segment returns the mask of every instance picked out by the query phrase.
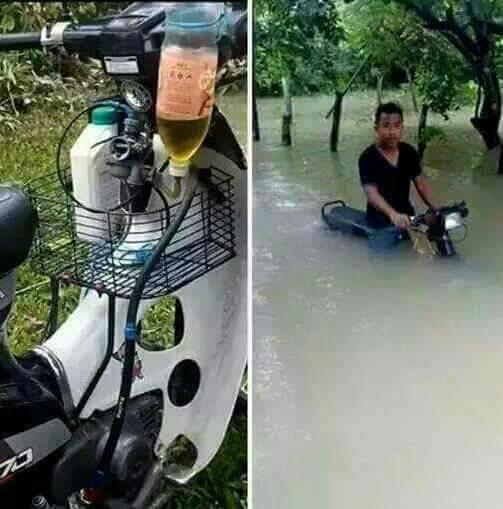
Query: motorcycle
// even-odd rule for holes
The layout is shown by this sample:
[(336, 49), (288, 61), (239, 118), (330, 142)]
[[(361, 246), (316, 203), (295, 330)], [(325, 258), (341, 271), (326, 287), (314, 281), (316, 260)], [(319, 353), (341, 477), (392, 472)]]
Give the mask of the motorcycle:
[[(0, 341), (0, 504), (2, 508), (159, 507), (169, 484), (183, 485), (208, 465), (218, 450), (235, 407), (246, 365), (246, 273), (247, 269), (246, 202), (247, 192), (246, 159), (224, 115), (214, 105), (208, 133), (185, 176), (174, 177), (165, 171), (170, 159), (157, 133), (155, 110), (160, 53), (165, 31), (166, 2), (134, 2), (118, 15), (76, 25), (66, 21), (46, 26), (41, 33), (0, 34), (0, 51), (41, 49), (99, 59), (104, 73), (114, 79), (119, 93), (97, 101), (78, 114), (66, 128), (57, 151), (56, 171), (29, 182), (23, 190), (0, 185)], [(9, 349), (6, 324), (15, 299), (16, 271), (29, 255), (35, 270), (50, 277), (53, 297), (46, 341), (16, 358)], [(73, 168), (63, 168), (61, 162), (65, 135), (84, 116), (89, 117), (90, 149), (101, 155), (93, 159), (99, 186), (90, 194), (103, 193), (106, 209), (82, 203), (82, 185)], [(166, 295), (176, 297), (174, 348), (152, 352), (141, 346), (142, 319), (147, 311)], [(220, 69), (230, 59), (245, 58), (247, 15), (245, 11), (230, 14), (222, 8), (228, 26), (218, 39)], [(80, 302), (63, 324), (56, 328), (59, 283), (63, 282), (83, 287)], [(190, 464), (176, 464), (168, 452), (182, 436), (193, 452)], [(75, 162), (81, 153), (74, 144)]]
[[(392, 226), (377, 229), (368, 223), (365, 212), (346, 205), (341, 199), (323, 204), (321, 211), (322, 218), (330, 229), (368, 239), (371, 246), (380, 249), (385, 249), (395, 247), (403, 240), (410, 238), (408, 232)], [(429, 210), (422, 214), (410, 218), (410, 230), (420, 235), (424, 235), (431, 246), (434, 253), (442, 257), (450, 257), (457, 254), (451, 235), (454, 231), (464, 230), (466, 235), (466, 225), (464, 221), (469, 212), (465, 202), (459, 202), (433, 210)]]

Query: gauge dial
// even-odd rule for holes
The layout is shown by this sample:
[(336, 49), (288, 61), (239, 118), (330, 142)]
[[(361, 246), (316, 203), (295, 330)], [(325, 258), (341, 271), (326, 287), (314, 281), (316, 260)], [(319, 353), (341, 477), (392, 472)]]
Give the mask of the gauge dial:
[(130, 80), (127, 80), (121, 83), (121, 93), (129, 106), (136, 111), (145, 112), (151, 108), (152, 104), (152, 98), (151, 94), (147, 88), (138, 82)]

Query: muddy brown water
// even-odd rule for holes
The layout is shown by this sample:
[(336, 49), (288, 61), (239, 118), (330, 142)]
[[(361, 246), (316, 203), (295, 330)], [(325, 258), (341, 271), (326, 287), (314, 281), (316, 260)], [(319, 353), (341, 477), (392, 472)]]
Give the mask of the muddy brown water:
[[(455, 113), (447, 124), (436, 117), (433, 122), (445, 129), (446, 139), (430, 145), (424, 166), (431, 178), (437, 199), (444, 203), (465, 199), (470, 209), (468, 236), (455, 259), (428, 258), (403, 245), (394, 254), (380, 255), (370, 251), (364, 241), (327, 230), (320, 218), (321, 204), (339, 197), (360, 208), (365, 204), (357, 179), (357, 157), (373, 139), (371, 122), (374, 96), (360, 93), (345, 100), (339, 153), (333, 156), (328, 149), (329, 122), (322, 117), (332, 104), (329, 97), (295, 98), (294, 147), (280, 146), (280, 99), (258, 100), (262, 140), (254, 145), (254, 213), (253, 504), (260, 509), (277, 508), (333, 507), (339, 509), (429, 509), (499, 507), (503, 502), (500, 477), (503, 470), (503, 235), (503, 177), (494, 175), (496, 154), (486, 152), (476, 132), (468, 125), (469, 109)], [(413, 142), (414, 115), (408, 110), (406, 140)], [(424, 210), (414, 195), (417, 210)]]

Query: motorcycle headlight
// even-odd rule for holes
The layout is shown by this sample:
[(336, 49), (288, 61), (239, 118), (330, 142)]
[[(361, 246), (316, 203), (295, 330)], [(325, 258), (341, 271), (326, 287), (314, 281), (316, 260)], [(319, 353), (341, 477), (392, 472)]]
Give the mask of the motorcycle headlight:
[(453, 212), (445, 216), (444, 225), (446, 231), (450, 231), (454, 230), (463, 226), (463, 224), (460, 213), (458, 212)]

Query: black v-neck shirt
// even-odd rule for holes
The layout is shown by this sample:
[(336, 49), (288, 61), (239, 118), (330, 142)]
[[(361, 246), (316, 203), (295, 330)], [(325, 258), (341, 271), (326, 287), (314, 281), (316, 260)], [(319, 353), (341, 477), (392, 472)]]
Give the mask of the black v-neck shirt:
[[(399, 213), (410, 215), (416, 215), (409, 199), (411, 181), (421, 174), (421, 169), (419, 156), (415, 148), (402, 141), (399, 146), (399, 155), (397, 165), (392, 165), (378, 149), (375, 143), (367, 148), (359, 158), (359, 172), (362, 185), (372, 184), (377, 186), (378, 191), (388, 203), (392, 207)], [(375, 227), (384, 227), (390, 224), (389, 218), (367, 202), (367, 220)]]

